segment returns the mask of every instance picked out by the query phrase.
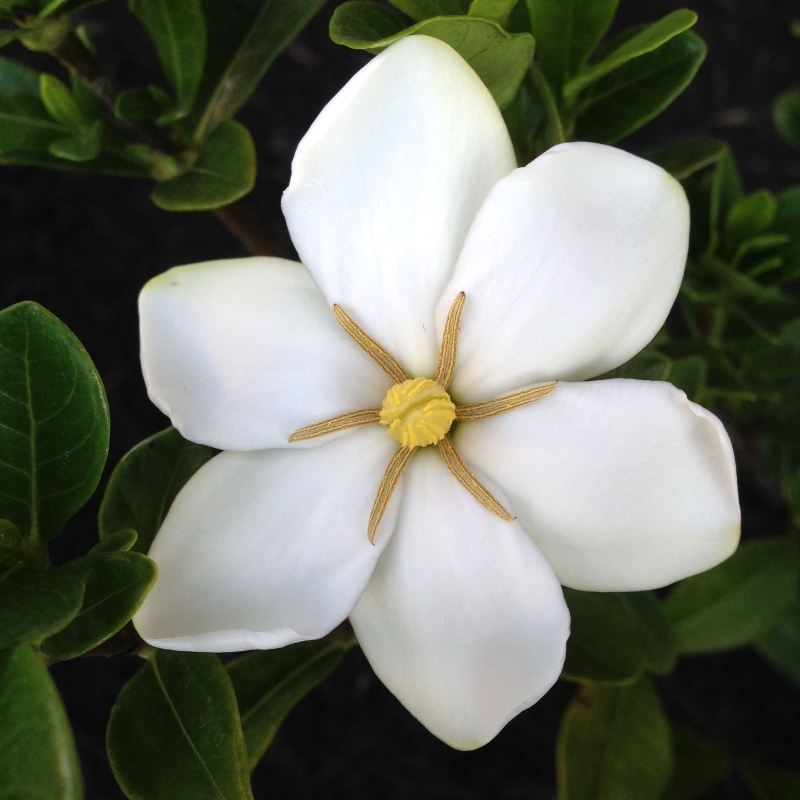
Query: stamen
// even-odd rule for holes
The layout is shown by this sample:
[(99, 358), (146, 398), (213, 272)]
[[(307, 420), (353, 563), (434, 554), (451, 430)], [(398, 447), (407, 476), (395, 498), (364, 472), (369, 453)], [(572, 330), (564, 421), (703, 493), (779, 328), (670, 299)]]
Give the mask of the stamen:
[(558, 385), (558, 381), (550, 383), (484, 402), (469, 405), (457, 406), (456, 411), (456, 420), (461, 421), (484, 419), (513, 410), (543, 398), (553, 392)]
[(347, 413), (318, 423), (303, 427), (293, 432), (289, 438), (290, 443), (319, 437), (350, 428), (380, 422), (380, 409), (366, 409)]
[(389, 501), (398, 482), (402, 472), (407, 465), (415, 449), (411, 447), (401, 447), (395, 454), (390, 461), (382, 478), (370, 515), (368, 525), (368, 536), (370, 543), (374, 544), (374, 540), (378, 527), (388, 505)]
[(443, 334), (439, 361), (436, 378), (436, 382), (446, 389), (452, 378), (455, 366), (458, 336), (460, 320), (465, 300), (465, 292), (460, 292), (449, 310)]
[(336, 303), (332, 308), (336, 320), (344, 330), (368, 356), (374, 360), (383, 371), (397, 383), (401, 383), (410, 377), (396, 359), (376, 342), (352, 320), (350, 316)]
[(515, 519), (477, 479), (469, 470), (460, 457), (455, 448), (451, 438), (448, 433), (438, 444), (440, 451), (447, 466), (456, 478), (484, 507), (505, 521), (510, 522)]

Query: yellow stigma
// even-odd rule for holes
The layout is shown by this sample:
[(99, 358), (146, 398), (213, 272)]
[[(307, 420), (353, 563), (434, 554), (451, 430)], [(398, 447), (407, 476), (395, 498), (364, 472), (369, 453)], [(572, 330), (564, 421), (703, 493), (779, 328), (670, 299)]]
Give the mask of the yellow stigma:
[(422, 447), (440, 442), (448, 432), (456, 415), (455, 406), (444, 388), (433, 380), (419, 377), (396, 384), (388, 391), (384, 399), (380, 413), (380, 422), (388, 427), (388, 434), (405, 448)]

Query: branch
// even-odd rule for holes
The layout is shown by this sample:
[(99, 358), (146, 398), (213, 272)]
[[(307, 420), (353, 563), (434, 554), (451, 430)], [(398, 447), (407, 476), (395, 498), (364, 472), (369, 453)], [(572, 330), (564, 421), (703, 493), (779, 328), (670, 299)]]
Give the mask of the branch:
[(216, 209), (212, 212), (217, 218), (245, 247), (250, 255), (257, 256), (280, 256), (280, 251), (269, 238), (258, 226), (252, 216), (237, 203), (233, 203)]

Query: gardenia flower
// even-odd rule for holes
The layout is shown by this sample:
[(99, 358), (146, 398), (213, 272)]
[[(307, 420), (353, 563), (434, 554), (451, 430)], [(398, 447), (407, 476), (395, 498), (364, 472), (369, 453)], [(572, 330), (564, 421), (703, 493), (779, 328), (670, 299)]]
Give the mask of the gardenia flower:
[(740, 530), (732, 447), (719, 420), (668, 383), (618, 379), (580, 383), (618, 366), (639, 352), (662, 326), (680, 286), (687, 251), (689, 212), (681, 186), (659, 167), (612, 147), (582, 143), (559, 145), (520, 170), (499, 110), (479, 78), (454, 50), (436, 39), (413, 35), (391, 46), (359, 72), (324, 109), (298, 147), (282, 206), (302, 264), (275, 258), (249, 258), (178, 267), (150, 281), (140, 298), (142, 363), (150, 397), (187, 439), (224, 450), (193, 475), (173, 504), (149, 552), (159, 567), (158, 581), (133, 621), (145, 640), (160, 648), (218, 652), (277, 647), (323, 636), (349, 616), (361, 647), (381, 680), (430, 731), (457, 749), (472, 749), (492, 739), (508, 720), (540, 698), (557, 679), (563, 664), (570, 619), (559, 584), (590, 591), (631, 591), (660, 587), (718, 564), (735, 550)]

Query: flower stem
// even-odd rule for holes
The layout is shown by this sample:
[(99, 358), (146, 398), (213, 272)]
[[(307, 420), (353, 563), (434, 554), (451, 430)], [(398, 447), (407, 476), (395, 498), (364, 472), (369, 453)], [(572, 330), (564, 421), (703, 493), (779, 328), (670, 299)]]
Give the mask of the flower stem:
[(548, 126), (548, 136), (550, 146), (566, 142), (563, 125), (556, 101), (548, 82), (535, 60), (529, 68), (529, 73), (536, 87), (546, 115)]
[(258, 256), (280, 256), (280, 252), (275, 244), (271, 240), (258, 226), (252, 216), (237, 203), (233, 203), (213, 210), (214, 214), (227, 230), (235, 236), (244, 246), (251, 255)]

